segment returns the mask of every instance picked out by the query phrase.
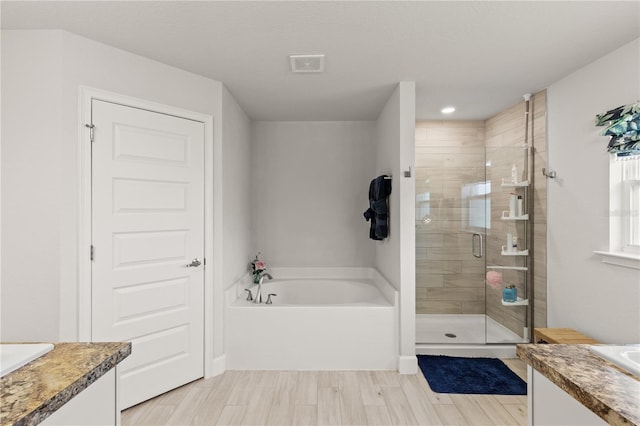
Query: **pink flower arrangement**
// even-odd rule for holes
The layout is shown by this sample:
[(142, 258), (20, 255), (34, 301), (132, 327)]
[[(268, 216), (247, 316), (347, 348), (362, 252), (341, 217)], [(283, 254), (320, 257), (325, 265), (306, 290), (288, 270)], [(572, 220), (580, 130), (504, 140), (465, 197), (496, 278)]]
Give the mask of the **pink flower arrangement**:
[(261, 260), (257, 259), (260, 254), (259, 252), (251, 263), (252, 270), (253, 280), (254, 283), (258, 283), (260, 279), (262, 272), (266, 270), (267, 266), (265, 262)]

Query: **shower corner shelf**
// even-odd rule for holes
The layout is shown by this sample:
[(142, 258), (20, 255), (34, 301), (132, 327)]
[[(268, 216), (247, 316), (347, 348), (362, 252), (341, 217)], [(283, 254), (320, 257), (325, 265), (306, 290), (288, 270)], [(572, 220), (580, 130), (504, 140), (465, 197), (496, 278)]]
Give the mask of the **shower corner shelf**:
[(502, 250), (501, 253), (502, 256), (528, 256), (529, 252), (529, 250), (518, 251), (516, 252), (510, 252)]
[(526, 306), (529, 304), (529, 300), (527, 299), (522, 299), (521, 297), (517, 297), (517, 300), (514, 302), (507, 302), (503, 300), (502, 301), (502, 305), (507, 306)]
[(509, 217), (511, 216), (501, 216), (501, 220), (506, 221), (510, 221), (527, 220), (529, 219), (529, 215), (527, 214), (520, 216)]
[(502, 187), (509, 188), (520, 188), (527, 187), (529, 186), (529, 182), (528, 180), (520, 182), (514, 183), (509, 181), (505, 181), (504, 177), (501, 184)]
[(499, 269), (506, 270), (528, 271), (528, 267), (514, 266), (492, 265), (491, 265), (486, 265), (486, 269), (492, 270), (494, 269), (501, 270)]

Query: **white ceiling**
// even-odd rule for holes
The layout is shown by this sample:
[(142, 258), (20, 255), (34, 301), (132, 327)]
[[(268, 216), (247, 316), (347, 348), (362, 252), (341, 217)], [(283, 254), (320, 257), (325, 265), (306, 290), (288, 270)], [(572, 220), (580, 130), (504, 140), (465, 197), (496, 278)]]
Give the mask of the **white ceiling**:
[[(417, 90), (417, 119), (484, 119), (519, 101), (523, 93), (538, 91), (620, 46), (640, 36), (640, 1), (371, 1), (194, 1), (190, 2), (172, 1), (1, 1), (2, 29), (62, 29), (223, 82), (253, 120), (374, 120), (398, 81), (415, 81)], [(326, 54), (326, 72), (322, 74), (290, 74), (288, 54), (321, 53)], [(444, 105), (456, 105), (456, 113), (445, 117), (439, 112)]]

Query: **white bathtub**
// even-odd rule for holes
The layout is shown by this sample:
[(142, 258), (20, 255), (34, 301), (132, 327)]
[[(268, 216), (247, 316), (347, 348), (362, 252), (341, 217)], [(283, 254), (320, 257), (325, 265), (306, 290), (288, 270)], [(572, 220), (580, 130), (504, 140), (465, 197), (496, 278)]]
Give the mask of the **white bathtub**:
[(51, 351), (54, 347), (54, 345), (50, 343), (26, 343), (22, 344), (0, 344), (0, 377), (2, 377)]
[[(369, 280), (361, 279), (299, 279), (290, 279), (267, 281), (262, 284), (263, 303), (269, 294), (276, 294), (272, 298), (273, 305), (312, 306), (333, 306), (340, 305), (363, 306), (388, 306), (391, 302), (385, 298), (376, 285)], [(241, 305), (245, 304), (243, 300), (247, 298), (245, 293), (245, 298), (241, 298), (233, 303)], [(254, 296), (257, 295), (257, 286), (250, 288)]]
[(269, 293), (275, 293), (272, 305), (257, 304), (247, 301), (244, 288), (250, 287), (255, 297), (257, 286), (241, 281), (228, 290), (225, 317), (225, 350), (228, 369), (271, 370), (368, 370), (397, 368), (399, 329), (397, 291), (372, 268), (274, 268), (271, 272), (275, 280), (265, 282), (262, 287), (263, 303)]
[(610, 362), (635, 375), (640, 377), (640, 344), (632, 344), (628, 345), (592, 345), (589, 347), (590, 351)]

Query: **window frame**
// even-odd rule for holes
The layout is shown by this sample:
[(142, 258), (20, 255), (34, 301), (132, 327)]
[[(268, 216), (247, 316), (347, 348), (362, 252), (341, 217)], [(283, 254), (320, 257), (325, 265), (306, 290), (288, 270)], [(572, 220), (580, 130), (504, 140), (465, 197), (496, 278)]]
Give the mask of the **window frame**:
[(640, 193), (640, 179), (629, 180), (625, 180), (621, 177), (622, 182), (621, 209), (621, 249), (623, 253), (640, 255), (640, 235), (636, 235), (634, 240), (633, 232), (640, 234), (638, 228), (640, 225), (638, 222), (638, 209)]
[[(609, 215), (609, 251), (595, 251), (595, 253), (602, 256), (602, 261), (609, 264), (637, 269), (640, 269), (640, 247), (630, 243), (630, 235), (631, 221), (633, 217), (630, 201), (631, 192), (631, 188), (636, 185), (640, 185), (640, 180), (625, 180), (623, 174), (623, 160), (617, 159), (615, 155), (612, 155), (610, 160), (609, 191), (610, 206)], [(640, 156), (635, 159), (630, 161), (640, 161)]]

